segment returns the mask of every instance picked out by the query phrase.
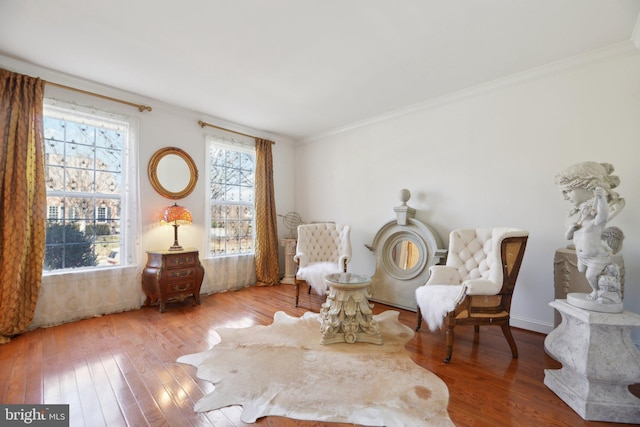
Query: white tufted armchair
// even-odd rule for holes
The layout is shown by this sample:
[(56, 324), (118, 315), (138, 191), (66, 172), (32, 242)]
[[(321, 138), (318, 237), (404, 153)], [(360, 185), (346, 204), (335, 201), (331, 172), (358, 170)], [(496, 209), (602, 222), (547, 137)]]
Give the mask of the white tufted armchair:
[(432, 331), (445, 324), (447, 353), (445, 363), (451, 360), (454, 336), (454, 326), (459, 325), (474, 325), (475, 334), (479, 332), (479, 325), (499, 325), (510, 346), (514, 358), (518, 357), (517, 348), (509, 327), (511, 300), (528, 238), (528, 231), (512, 228), (494, 228), (492, 229), (458, 229), (451, 232), (449, 238), (448, 258), (445, 266), (431, 266), (428, 282), (416, 290), (416, 297), (418, 305), (418, 322), (416, 330), (420, 329), (423, 315)]
[(347, 271), (347, 264), (351, 258), (352, 252), (350, 240), (350, 229), (348, 225), (339, 230), (334, 223), (316, 223), (314, 224), (306, 224), (298, 226), (298, 237), (296, 251), (294, 258), (298, 267), (295, 280), (296, 291), (295, 306), (298, 306), (300, 285), (305, 283), (309, 284), (309, 293), (312, 287), (319, 294), (323, 296), (326, 292), (326, 285), (323, 277), (328, 274)]

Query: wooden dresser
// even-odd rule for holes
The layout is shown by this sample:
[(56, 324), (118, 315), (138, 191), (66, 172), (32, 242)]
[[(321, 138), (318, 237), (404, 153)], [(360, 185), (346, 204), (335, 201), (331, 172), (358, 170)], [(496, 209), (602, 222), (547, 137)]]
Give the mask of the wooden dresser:
[(199, 252), (194, 249), (187, 249), (180, 251), (147, 251), (148, 259), (142, 275), (142, 287), (147, 296), (144, 306), (147, 307), (159, 302), (159, 311), (164, 313), (166, 301), (174, 300), (183, 301), (186, 297), (193, 296), (193, 304), (200, 304), (200, 290), (204, 275), (204, 269), (199, 259)]

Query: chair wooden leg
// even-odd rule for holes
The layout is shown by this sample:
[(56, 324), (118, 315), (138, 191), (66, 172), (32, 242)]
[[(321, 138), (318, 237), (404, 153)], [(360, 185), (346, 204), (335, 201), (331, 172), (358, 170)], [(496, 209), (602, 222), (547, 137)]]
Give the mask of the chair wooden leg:
[(446, 356), (444, 360), (445, 363), (449, 363), (452, 357), (454, 337), (454, 330), (455, 324), (454, 313), (452, 312), (447, 315), (446, 322), (446, 327), (445, 338), (447, 350)]
[(298, 307), (299, 297), (299, 289), (300, 285), (299, 282), (296, 281), (295, 286), (295, 307)]
[(477, 334), (479, 333), (479, 325), (474, 325), (474, 333)]
[(518, 352), (515, 341), (512, 335), (509, 324), (505, 324), (501, 325), (502, 331), (510, 346), (513, 358), (516, 359), (518, 358)]
[(417, 324), (415, 329), (416, 331), (420, 330), (423, 318), (421, 312), (420, 308), (418, 305), (417, 312)]

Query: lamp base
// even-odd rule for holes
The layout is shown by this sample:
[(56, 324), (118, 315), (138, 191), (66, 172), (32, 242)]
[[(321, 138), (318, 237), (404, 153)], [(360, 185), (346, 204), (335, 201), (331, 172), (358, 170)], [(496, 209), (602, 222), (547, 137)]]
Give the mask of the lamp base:
[(179, 251), (183, 250), (182, 246), (178, 243), (178, 229), (179, 225), (177, 224), (173, 224), (174, 230), (174, 241), (173, 245), (169, 248), (169, 251)]
[(167, 250), (172, 251), (182, 251), (183, 249), (183, 248), (176, 240), (173, 245)]

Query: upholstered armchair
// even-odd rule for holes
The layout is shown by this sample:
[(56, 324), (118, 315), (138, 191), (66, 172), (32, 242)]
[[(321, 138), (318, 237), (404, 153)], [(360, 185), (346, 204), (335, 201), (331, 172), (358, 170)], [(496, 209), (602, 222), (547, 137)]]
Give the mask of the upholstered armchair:
[(528, 231), (513, 228), (495, 228), (491, 229), (460, 229), (450, 232), (447, 265), (430, 267), (430, 275), (427, 283), (416, 290), (418, 323), (416, 329), (420, 329), (424, 317), (432, 331), (444, 326), (447, 351), (445, 363), (449, 362), (452, 356), (454, 336), (454, 326), (459, 325), (474, 325), (474, 332), (479, 333), (479, 325), (499, 325), (511, 349), (513, 359), (518, 357), (517, 348), (509, 327), (511, 300), (528, 238)]
[(334, 223), (316, 223), (314, 224), (305, 224), (298, 226), (298, 239), (294, 260), (297, 264), (297, 270), (295, 280), (296, 294), (294, 306), (298, 307), (300, 285), (305, 284), (309, 285), (309, 293), (312, 287), (318, 294), (322, 295), (326, 294), (326, 285), (323, 277), (328, 274), (347, 271), (347, 265), (351, 258), (352, 252), (350, 240), (350, 227), (348, 226), (338, 229)]

